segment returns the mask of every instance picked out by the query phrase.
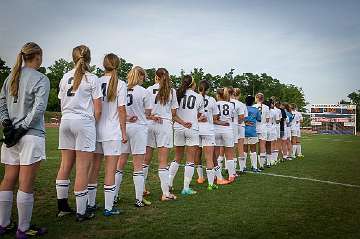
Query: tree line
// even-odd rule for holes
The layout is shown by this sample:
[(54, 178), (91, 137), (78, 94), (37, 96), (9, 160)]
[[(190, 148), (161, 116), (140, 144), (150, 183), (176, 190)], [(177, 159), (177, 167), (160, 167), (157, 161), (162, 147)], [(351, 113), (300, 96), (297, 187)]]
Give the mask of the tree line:
[[(265, 97), (268, 98), (274, 96), (283, 102), (294, 103), (298, 106), (300, 110), (304, 110), (304, 108), (307, 104), (302, 88), (291, 84), (286, 84), (282, 83), (277, 79), (265, 73), (259, 74), (250, 73), (236, 74), (234, 73), (235, 69), (232, 69), (223, 75), (214, 75), (204, 72), (203, 68), (195, 68), (190, 72), (197, 83), (201, 80), (205, 79), (209, 81), (211, 85), (212, 93), (214, 95), (217, 88), (230, 86), (240, 88), (241, 90), (241, 100), (244, 100), (247, 95), (254, 95), (258, 92), (264, 93)], [(51, 86), (47, 111), (60, 112), (60, 103), (57, 97), (59, 83), (64, 74), (74, 67), (74, 63), (64, 59), (60, 59), (55, 61), (52, 65), (46, 68), (42, 67), (38, 70), (48, 76)], [(134, 65), (121, 58), (121, 63), (118, 70), (118, 74), (120, 79), (126, 80), (127, 74)], [(0, 86), (2, 87), (4, 81), (11, 71), (10, 67), (6, 65), (6, 62), (0, 58)], [(143, 85), (145, 88), (155, 83), (154, 82), (156, 68), (145, 69), (148, 77), (147, 78)], [(182, 69), (179, 75), (170, 74), (173, 86), (175, 88), (179, 86), (183, 75), (187, 74)], [(103, 75), (103, 70), (96, 65), (91, 66), (91, 71), (98, 76)]]

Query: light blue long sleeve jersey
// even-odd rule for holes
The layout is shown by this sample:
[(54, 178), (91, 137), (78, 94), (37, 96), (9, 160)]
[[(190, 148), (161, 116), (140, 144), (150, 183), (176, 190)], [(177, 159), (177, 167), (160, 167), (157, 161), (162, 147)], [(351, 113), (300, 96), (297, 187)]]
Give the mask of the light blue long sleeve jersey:
[(21, 74), (19, 80), (19, 89), (17, 98), (10, 94), (11, 73), (7, 78), (4, 83), (0, 93), (0, 120), (1, 122), (6, 119), (10, 119), (15, 127), (16, 129), (20, 126), (28, 130), (27, 135), (31, 135), (45, 137), (45, 131), (44, 114), (46, 110), (50, 88), (50, 81), (45, 75), (31, 68), (23, 67), (21, 70)]
[(261, 121), (261, 115), (259, 109), (255, 107), (251, 106), (247, 106), (248, 114), (247, 118), (246, 116), (245, 119), (245, 137), (257, 137), (256, 128), (256, 123)]

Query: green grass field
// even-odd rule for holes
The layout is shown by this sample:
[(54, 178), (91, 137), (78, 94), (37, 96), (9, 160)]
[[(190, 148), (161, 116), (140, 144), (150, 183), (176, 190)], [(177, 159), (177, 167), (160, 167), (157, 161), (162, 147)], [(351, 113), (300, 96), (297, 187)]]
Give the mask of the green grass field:
[[(44, 238), (235, 238), (360, 238), (360, 188), (305, 180), (249, 173), (240, 177), (236, 183), (222, 187), (217, 191), (207, 191), (205, 185), (196, 185), (194, 180), (193, 187), (199, 191), (197, 195), (185, 197), (179, 196), (177, 202), (159, 202), (160, 189), (155, 160), (150, 170), (149, 179), (151, 192), (150, 199), (153, 203), (150, 207), (138, 209), (133, 206), (134, 194), (130, 164), (125, 173), (122, 190), (122, 196), (119, 206), (125, 212), (119, 217), (105, 218), (99, 211), (95, 220), (78, 224), (73, 217), (58, 219), (56, 215), (57, 211), (55, 185), (55, 179), (59, 163), (58, 138), (58, 129), (47, 129), (47, 161), (43, 163), (35, 187), (35, 205), (32, 223), (47, 227), (50, 233)], [(306, 159), (286, 162), (264, 171), (270, 173), (316, 179), (355, 185), (360, 185), (360, 138), (353, 136), (324, 136), (303, 136), (303, 151)], [(176, 192), (178, 196), (182, 185), (183, 169), (180, 169), (175, 184)], [(103, 204), (103, 190), (99, 185), (98, 196), (98, 202)], [(75, 203), (74, 196), (71, 192), (70, 202), (73, 207)], [(0, 166), (0, 176), (3, 176), (3, 166)], [(98, 185), (103, 182), (102, 176)]]

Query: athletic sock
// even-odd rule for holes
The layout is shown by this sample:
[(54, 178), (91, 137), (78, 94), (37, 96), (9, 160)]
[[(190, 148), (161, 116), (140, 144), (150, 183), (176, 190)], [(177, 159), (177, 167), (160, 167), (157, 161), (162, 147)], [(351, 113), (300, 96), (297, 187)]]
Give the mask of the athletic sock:
[(70, 182), (70, 180), (56, 180), (56, 185), (57, 199), (66, 199), (68, 198), (68, 194)]
[(145, 186), (148, 176), (149, 169), (149, 165), (145, 164), (141, 165), (143, 166), (144, 178), (144, 189), (145, 191)]
[(173, 181), (175, 177), (179, 167), (179, 165), (175, 160), (171, 162), (169, 170), (169, 186), (172, 187), (173, 185)]
[(277, 162), (278, 160), (279, 150), (274, 150), (273, 154), (273, 158), (274, 162)]
[(194, 163), (190, 162), (187, 162), (185, 166), (184, 175), (184, 184), (183, 189), (189, 189), (189, 186), (191, 182), (194, 172)]
[(158, 175), (160, 179), (161, 187), (163, 195), (168, 196), (170, 194), (169, 191), (169, 172), (168, 168), (159, 168), (158, 171)]
[(78, 214), (83, 215), (85, 214), (87, 206), (88, 194), (88, 190), (86, 189), (82, 191), (74, 191), (74, 192), (76, 199), (76, 205), (77, 209), (76, 209)]
[(89, 206), (94, 207), (96, 203), (96, 199), (97, 187), (97, 183), (93, 184), (88, 184), (87, 188), (88, 190), (88, 204)]
[(23, 232), (27, 231), (29, 229), (32, 215), (34, 201), (34, 197), (33, 193), (26, 193), (19, 190), (18, 189), (17, 195), (17, 199), (18, 219), (18, 229)]
[(262, 169), (263, 168), (266, 160), (266, 154), (264, 153), (260, 153), (259, 158), (259, 165)]
[(246, 161), (245, 162), (245, 157), (238, 157), (240, 171), (243, 172), (245, 167)]
[(133, 172), (133, 178), (135, 189), (136, 200), (143, 201), (144, 183), (144, 175), (143, 171)]
[(238, 164), (236, 156), (234, 159), (233, 157), (233, 161), (235, 173), (236, 173)]
[(219, 165), (214, 167), (215, 175), (217, 178), (217, 180), (223, 180), (223, 176), (222, 175), (220, 166)]
[(295, 158), (296, 156), (296, 152), (297, 146), (296, 145), (292, 145), (292, 157)]
[(218, 165), (220, 168), (222, 170), (224, 158), (223, 156), (218, 156), (217, 160), (218, 164)]
[(251, 165), (253, 169), (257, 169), (257, 153), (255, 152), (254, 152), (250, 153), (250, 155)]
[(213, 185), (214, 181), (215, 172), (213, 168), (211, 169), (206, 169), (206, 172), (208, 181), (208, 185)]
[(302, 153), (301, 144), (298, 144), (298, 148), (297, 151), (298, 149), (297, 153), (298, 151), (298, 155), (302, 155)]
[(11, 220), (11, 215), (13, 199), (13, 192), (11, 191), (0, 191), (0, 226), (5, 227), (9, 225)]
[(105, 185), (104, 183), (104, 193), (105, 205), (105, 209), (111, 211), (113, 207), (114, 199), (115, 195), (116, 185)]
[(228, 164), (227, 163), (228, 167), (228, 171), (229, 177), (231, 177), (235, 175), (236, 173), (235, 169), (234, 160), (227, 160)]
[(123, 171), (121, 170), (116, 170), (115, 177), (115, 183), (116, 187), (115, 192), (114, 194), (116, 199), (119, 197), (119, 193), (121, 185), (121, 184), (123, 177)]
[(203, 166), (201, 165), (196, 165), (196, 170), (199, 178), (204, 178), (203, 171)]
[(272, 162), (271, 163), (272, 159), (272, 155), (270, 154), (266, 154), (266, 164), (267, 166), (271, 166)]

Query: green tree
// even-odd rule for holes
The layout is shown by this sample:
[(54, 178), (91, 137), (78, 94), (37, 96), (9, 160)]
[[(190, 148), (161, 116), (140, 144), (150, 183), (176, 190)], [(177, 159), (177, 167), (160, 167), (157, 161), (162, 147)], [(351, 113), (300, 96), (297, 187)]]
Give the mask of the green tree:
[(0, 85), (1, 89), (4, 82), (8, 76), (10, 74), (11, 70), (7, 65), (6, 67), (6, 62), (0, 58)]
[(360, 131), (360, 90), (356, 90), (348, 95), (348, 97), (351, 101), (353, 105), (354, 103), (356, 106), (356, 116), (357, 114), (356, 121), (357, 131)]

